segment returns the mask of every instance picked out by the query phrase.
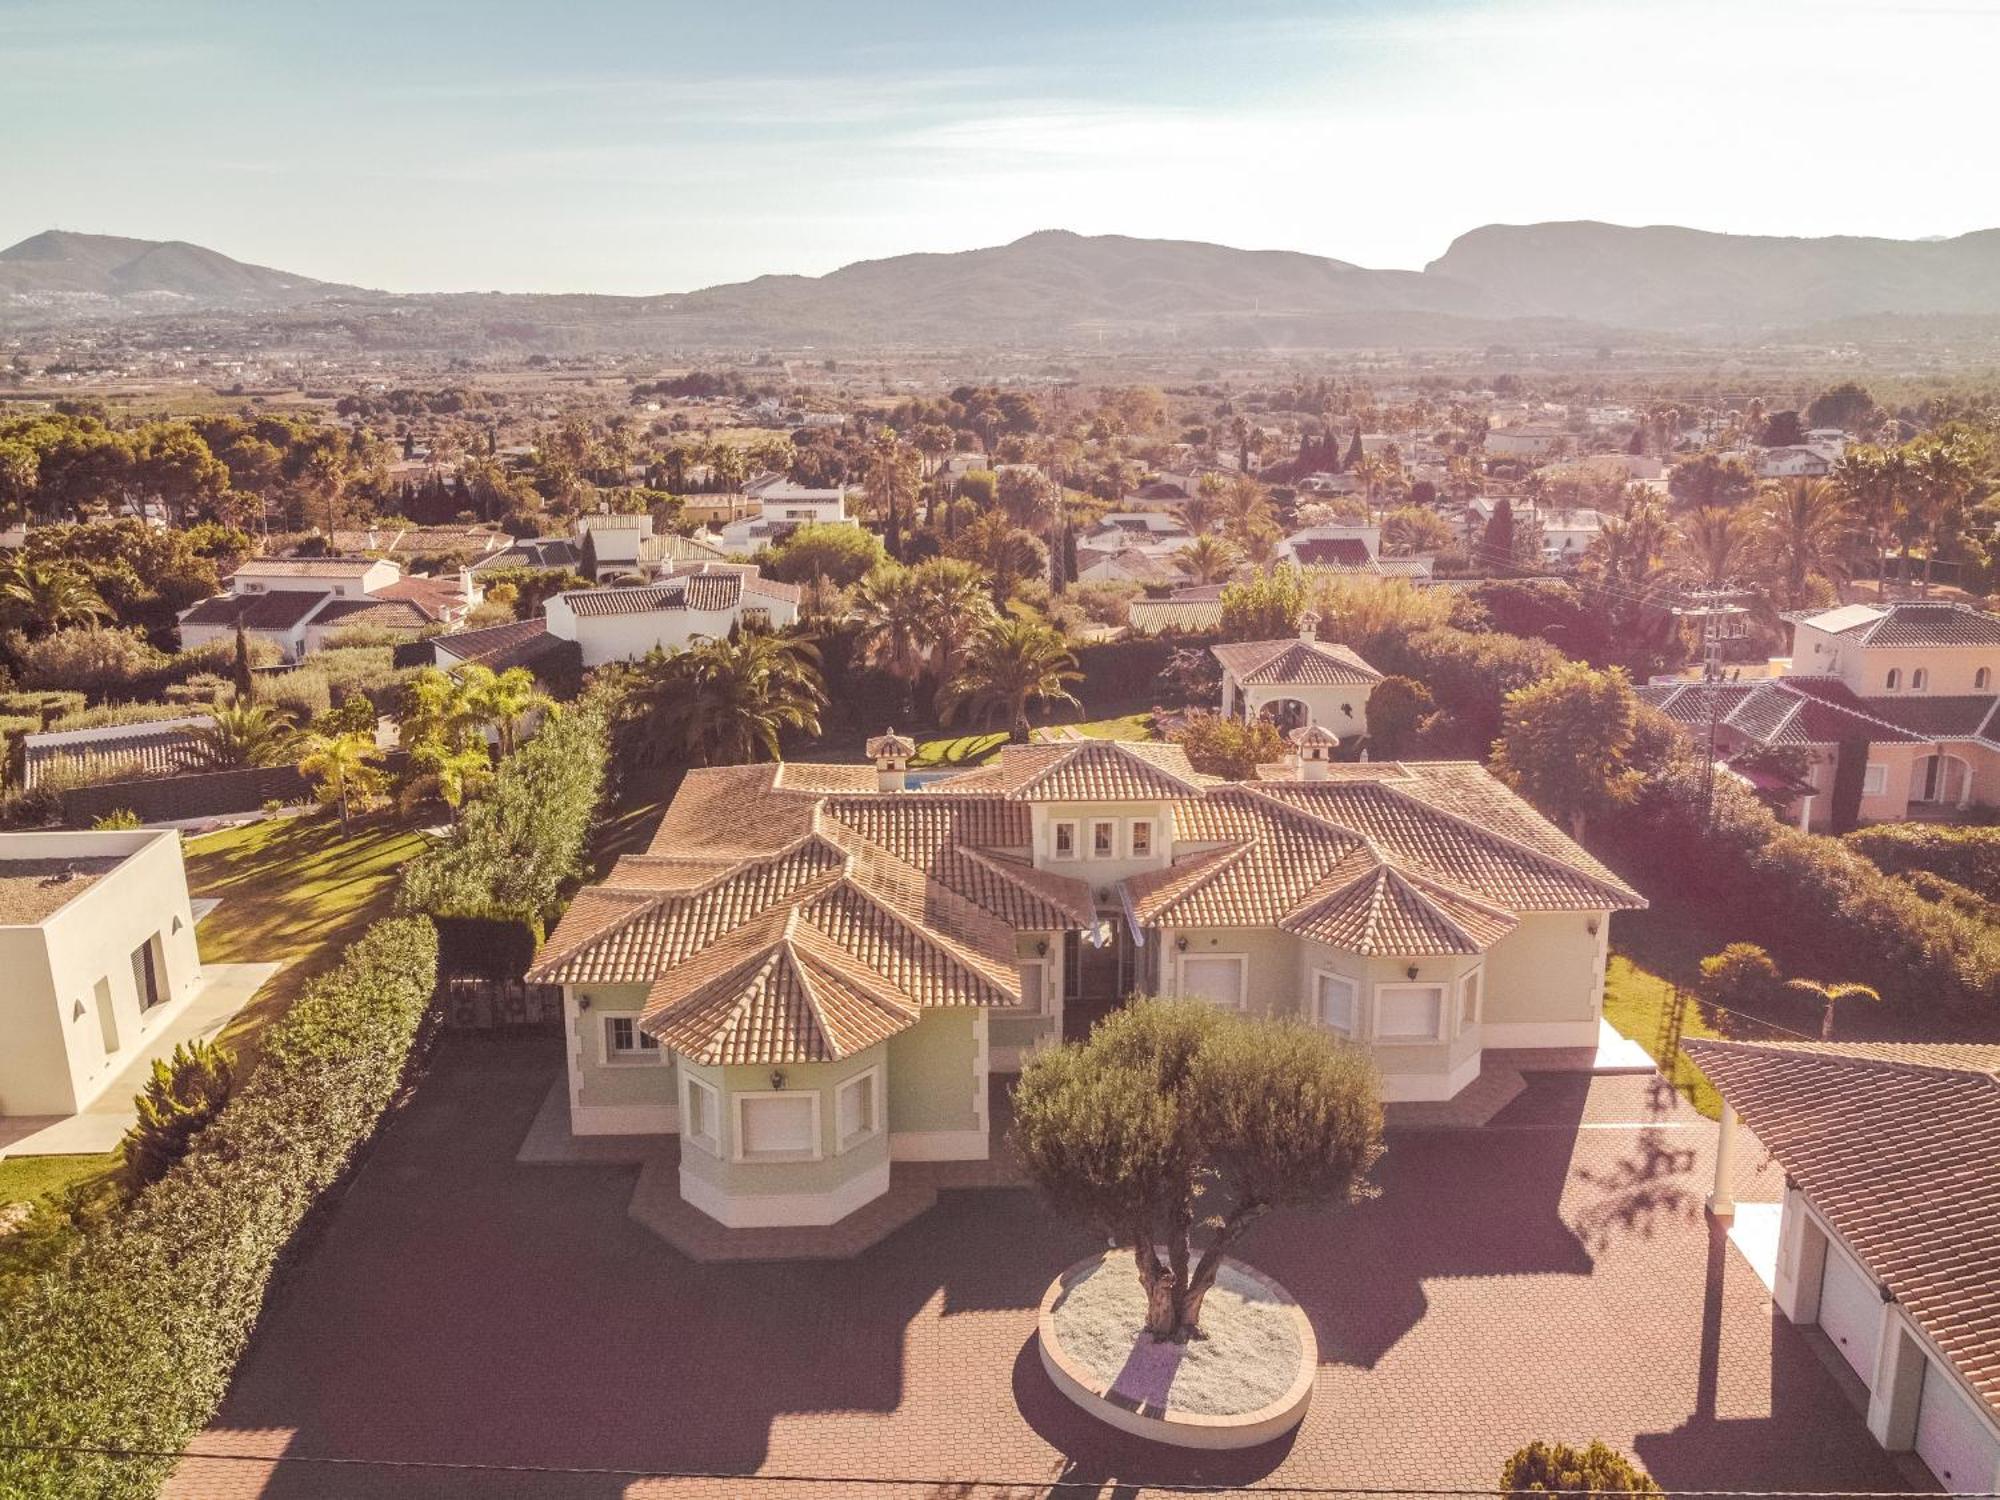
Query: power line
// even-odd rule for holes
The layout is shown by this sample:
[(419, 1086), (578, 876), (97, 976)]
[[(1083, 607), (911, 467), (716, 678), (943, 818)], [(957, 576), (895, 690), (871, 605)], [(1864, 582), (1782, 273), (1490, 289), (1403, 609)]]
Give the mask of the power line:
[[(1446, 1486), (1345, 1486), (1310, 1484), (1198, 1484), (1054, 1476), (1011, 1479), (786, 1472), (760, 1473), (597, 1466), (356, 1457), (330, 1455), (225, 1453), (186, 1449), (133, 1449), (108, 1446), (0, 1443), (0, 1451), (138, 1461), (174, 1460), (453, 1472), (780, 1485), (825, 1484), (888, 1486), (939, 1491), (997, 1490), (1057, 1493), (1073, 1490), (1101, 1493), (1106, 1484), (1127, 1484), (1141, 1490), (1178, 1495), (1287, 1495), (1367, 1497), (1481, 1497), (1486, 1500), (1543, 1493), (1538, 1491)], [(1607, 1500), (1662, 1494), (1687, 1500), (1933, 1500), (1934, 1491), (1674, 1489), (1664, 1491), (1600, 1490), (1593, 1492)], [(1954, 1492), (1953, 1500), (2000, 1500), (2000, 1492)]]

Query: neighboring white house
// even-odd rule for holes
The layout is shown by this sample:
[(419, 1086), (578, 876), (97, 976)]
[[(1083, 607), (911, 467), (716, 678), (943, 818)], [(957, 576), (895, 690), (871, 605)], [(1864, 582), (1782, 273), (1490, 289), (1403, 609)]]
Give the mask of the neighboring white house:
[(324, 648), (329, 635), (358, 627), (413, 638), (432, 630), (455, 628), (479, 600), (480, 590), (467, 569), (449, 577), (406, 575), (394, 561), (364, 558), (273, 558), (247, 560), (227, 579), (228, 591), (197, 603), (178, 617), (182, 649), (233, 639), (238, 628), (275, 646), (288, 663)]
[(68, 1116), (87, 1108), (172, 1020), (202, 986), (202, 970), (177, 830), (0, 833), (0, 1053), (0, 1116)]
[(639, 571), (644, 543), (654, 534), (651, 514), (592, 513), (580, 516), (576, 523), (576, 541), (582, 568), (594, 581), (624, 572)]
[(1484, 439), (1484, 451), (1491, 457), (1543, 459), (1574, 440), (1572, 435), (1562, 428), (1546, 425), (1524, 424), (1520, 426), (1490, 429)]
[(1814, 447), (1801, 445), (1796, 446), (1765, 448), (1757, 456), (1757, 472), (1762, 478), (1823, 477), (1831, 473), (1834, 460), (1838, 455)]
[(721, 639), (739, 624), (747, 628), (783, 628), (798, 620), (799, 587), (762, 578), (756, 566), (739, 564), (702, 564), (667, 574), (660, 582), (642, 586), (572, 591), (552, 596), (544, 606), (548, 635), (578, 644), (584, 668), (637, 659), (654, 650), (679, 651), (699, 639)]
[(728, 553), (755, 554), (800, 526), (816, 524), (859, 524), (846, 512), (845, 491), (839, 488), (808, 488), (779, 478), (746, 486), (746, 492), (758, 505), (755, 514), (732, 520), (721, 527), (719, 545)]
[(1777, 1307), (1792, 1323), (1816, 1326), (1867, 1391), (1867, 1427), (1885, 1449), (1915, 1452), (1947, 1492), (1986, 1494), (2000, 1490), (2000, 1107), (2000, 1046), (1967, 1044), (1757, 1043), (1696, 1040), (1685, 1049), (1725, 1099), (1711, 1208), (1718, 1218), (1740, 1218), (1767, 1206), (1737, 1203), (1733, 1188), (1738, 1116), (1785, 1171), (1774, 1264), (1766, 1269)]
[(1222, 669), (1220, 713), (1248, 720), (1262, 714), (1286, 730), (1313, 723), (1344, 740), (1366, 733), (1366, 707), (1372, 691), (1383, 675), (1347, 646), (1317, 640), (1318, 615), (1308, 612), (1301, 618), (1298, 638), (1221, 644), (1210, 649)]

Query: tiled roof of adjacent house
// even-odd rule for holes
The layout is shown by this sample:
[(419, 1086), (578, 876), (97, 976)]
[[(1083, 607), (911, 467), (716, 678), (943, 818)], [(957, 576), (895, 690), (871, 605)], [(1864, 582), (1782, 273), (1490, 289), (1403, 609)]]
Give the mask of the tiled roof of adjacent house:
[(213, 719), (205, 714), (82, 731), (29, 734), (22, 737), (23, 783), (31, 788), (64, 770), (96, 780), (113, 773), (128, 773), (134, 778), (171, 775), (185, 768), (188, 751), (196, 743), (192, 731), (213, 725)]
[(240, 623), (246, 631), (289, 631), (326, 602), (331, 596), (302, 590), (282, 590), (265, 593), (216, 595), (201, 601), (180, 615), (180, 624), (234, 628)]
[(1033, 802), (1103, 802), (1174, 799), (1200, 790), (1209, 779), (1194, 770), (1180, 746), (1151, 742), (1091, 739), (1056, 745), (1005, 746), (994, 764), (935, 782), (938, 791), (998, 793), (1014, 800)]
[(1896, 602), (1885, 606), (1848, 605), (1821, 612), (1791, 612), (1785, 618), (1833, 634), (1854, 634), (1854, 638), (1869, 647), (1981, 646), (2000, 645), (2000, 616), (1961, 602)]
[(1228, 643), (1211, 647), (1212, 655), (1244, 686), (1283, 685), (1311, 686), (1364, 685), (1380, 681), (1382, 675), (1348, 646), (1307, 638)]
[(566, 537), (517, 539), (504, 550), (490, 553), (470, 565), (475, 573), (518, 567), (536, 570), (575, 569), (581, 562), (581, 553), (574, 541)]
[(483, 665), (497, 672), (516, 666), (527, 666), (561, 649), (567, 643), (548, 633), (546, 618), (537, 618), (432, 638), (434, 649), (441, 662)]
[(1976, 739), (2000, 749), (2000, 695), (1967, 695), (1871, 697), (1860, 700), (1872, 714), (1897, 724), (1922, 738), (1935, 740)]
[(720, 610), (729, 608), (741, 598), (742, 580), (735, 574), (715, 574), (645, 586), (567, 592), (561, 596), (577, 616), (594, 617), (636, 614), (662, 610)]
[(2000, 1413), (2000, 1169), (2000, 1046), (1725, 1042), (1703, 1040), (1686, 1043), (1688, 1052), (1834, 1230), (1991, 1408)]
[(436, 620), (466, 609), (468, 601), (456, 577), (444, 578), (422, 575), (408, 575), (371, 593), (373, 598), (408, 602), (422, 609), (429, 618)]
[(377, 560), (365, 557), (326, 557), (322, 558), (256, 558), (240, 564), (232, 576), (349, 579), (360, 577), (378, 565)]
[(1131, 629), (1142, 634), (1158, 634), (1172, 632), (1191, 634), (1211, 633), (1220, 627), (1222, 612), (1219, 589), (1213, 598), (1133, 599), (1128, 607), (1128, 621)]
[(1719, 714), (1720, 722), (1761, 744), (1803, 747), (1834, 745), (1854, 738), (1871, 742), (1916, 742), (1927, 736), (1914, 733), (1877, 711), (1875, 701), (1859, 699), (1838, 677), (1791, 675), (1787, 677), (1730, 683), (1677, 683), (1645, 686), (1636, 690), (1640, 700), (1660, 710), (1682, 727), (1705, 733), (1712, 713)]
[(338, 598), (329, 600), (311, 622), (314, 627), (419, 630), (436, 622), (437, 617), (413, 600), (364, 596), (359, 598)]
[(1365, 542), (1359, 537), (1311, 538), (1293, 543), (1292, 552), (1301, 565), (1360, 570), (1371, 570), (1374, 561)]

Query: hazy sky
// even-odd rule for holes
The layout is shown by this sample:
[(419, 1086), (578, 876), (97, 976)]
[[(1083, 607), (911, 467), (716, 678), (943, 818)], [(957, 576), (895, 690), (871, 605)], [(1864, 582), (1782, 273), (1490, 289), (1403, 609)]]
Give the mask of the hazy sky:
[(452, 4), (431, 0), (0, 0), (0, 246), (47, 227), (194, 240), (235, 256), (323, 278), (398, 289), (673, 291), (772, 271), (817, 273), (858, 258), (995, 244), (1047, 226), (1305, 250), (1374, 266), (1420, 267), (1460, 232), (1486, 222), (1586, 217), (1761, 233), (1926, 236), (2000, 224), (1991, 77), (2000, 49), (2000, 1), (1544, 0), (1147, 4), (1108, 0), (882, 3), (877, 0), (545, 0)]

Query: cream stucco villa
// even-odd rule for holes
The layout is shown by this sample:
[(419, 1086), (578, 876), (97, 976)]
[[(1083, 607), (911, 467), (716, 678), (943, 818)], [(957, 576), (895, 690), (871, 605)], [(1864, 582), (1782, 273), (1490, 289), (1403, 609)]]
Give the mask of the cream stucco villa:
[(529, 978), (562, 986), (568, 1041), (568, 1117), (575, 1135), (679, 1132), (679, 1193), (711, 1218), (735, 1227), (834, 1223), (888, 1189), (891, 1161), (983, 1160), (989, 1154), (988, 1074), (1014, 1071), (1033, 1047), (1076, 1035), (1133, 992), (1178, 993), (1265, 1015), (1305, 1017), (1372, 1051), (1391, 1100), (1445, 1100), (1477, 1077), (1485, 1048), (1596, 1045), (1610, 913), (1644, 904), (1635, 893), (1475, 764), (1332, 764), (1333, 733), (1309, 727), (1267, 781), (1233, 784), (1195, 773), (1178, 746), (1103, 741), (1010, 747), (991, 765), (917, 785), (906, 769), (914, 745), (893, 733), (870, 742), (873, 765), (773, 764), (695, 770), (683, 782), (647, 854), (623, 858), (602, 885), (581, 892), (538, 956)]

